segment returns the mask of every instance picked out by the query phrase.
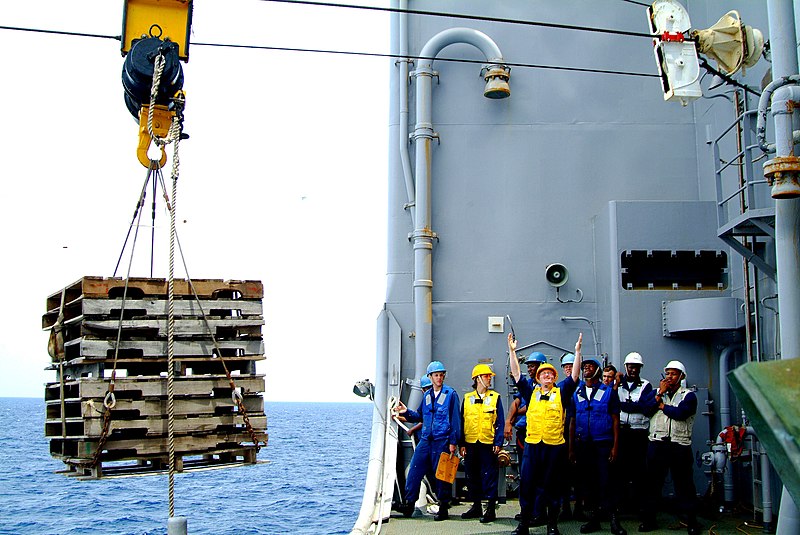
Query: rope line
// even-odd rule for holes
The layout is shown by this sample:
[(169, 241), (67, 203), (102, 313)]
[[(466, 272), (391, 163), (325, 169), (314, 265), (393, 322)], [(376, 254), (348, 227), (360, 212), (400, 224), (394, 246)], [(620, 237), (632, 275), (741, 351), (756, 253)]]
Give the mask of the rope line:
[(628, 36), (653, 38), (652, 34), (647, 33), (572, 25), (557, 23), (553, 23), (477, 15), (410, 9), (374, 6), (365, 6), (340, 3), (305, 0), (260, 0), (264, 2), (279, 3), (325, 7), (330, 7), (382, 12), (430, 16), (468, 20), (492, 22), (510, 24), (582, 31), (614, 34)]
[[(192, 42), (193, 46), (201, 46), (240, 49), (265, 50), (284, 52), (299, 52), (353, 56), (386, 58), (400, 60), (434, 60), (444, 62), (485, 64), (485, 61), (442, 57), (431, 58), (422, 56), (400, 55), (388, 53), (378, 53), (321, 49), (285, 47), (276, 46), (252, 45), (206, 42)], [(503, 62), (509, 67), (567, 71), (576, 72), (634, 76), (659, 78), (658, 74), (614, 70), (570, 67), (520, 62)], [(119, 39), (119, 37), (104, 35), (82, 34), (71, 32), (65, 32), (4, 26), (0, 26), (0, 29), (26, 31), (94, 37), (101, 37), (113, 39)], [(658, 39), (658, 35), (644, 34), (637, 34), (633, 32), (628, 32), (632, 35), (641, 36)], [(603, 29), (595, 29), (600, 32)]]

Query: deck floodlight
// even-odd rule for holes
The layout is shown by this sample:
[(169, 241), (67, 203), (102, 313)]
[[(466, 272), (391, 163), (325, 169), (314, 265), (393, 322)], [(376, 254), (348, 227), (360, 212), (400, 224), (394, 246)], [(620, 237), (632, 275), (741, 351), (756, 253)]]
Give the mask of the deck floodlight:
[(353, 390), (354, 394), (360, 397), (367, 397), (371, 400), (374, 400), (374, 386), (368, 379), (364, 379), (355, 383)]
[(508, 81), (510, 76), (510, 68), (500, 65), (493, 65), (482, 69), (482, 74), (486, 82), (484, 92), (484, 96), (491, 99), (503, 99), (510, 97), (510, 89)]
[(656, 0), (647, 10), (651, 32), (653, 36), (654, 51), (665, 101), (678, 101), (684, 106), (703, 95), (700, 85), (700, 68), (695, 42), (685, 40), (685, 33), (690, 30), (690, 20), (686, 9), (676, 0)]

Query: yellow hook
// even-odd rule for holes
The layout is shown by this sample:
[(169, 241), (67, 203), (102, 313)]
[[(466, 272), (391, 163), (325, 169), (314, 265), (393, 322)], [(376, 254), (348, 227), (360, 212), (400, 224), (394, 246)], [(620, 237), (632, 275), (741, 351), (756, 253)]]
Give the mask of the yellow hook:
[[(148, 120), (149, 106), (145, 105), (140, 109), (139, 116), (139, 139), (137, 151), (137, 158), (144, 167), (150, 168), (151, 164), (151, 160), (148, 155), (148, 152), (152, 139), (148, 130)], [(154, 134), (160, 137), (166, 137), (169, 131), (174, 115), (166, 106), (160, 105), (154, 105), (152, 127)], [(167, 158), (163, 145), (160, 149), (161, 155), (159, 159), (157, 168), (162, 168), (166, 163)]]

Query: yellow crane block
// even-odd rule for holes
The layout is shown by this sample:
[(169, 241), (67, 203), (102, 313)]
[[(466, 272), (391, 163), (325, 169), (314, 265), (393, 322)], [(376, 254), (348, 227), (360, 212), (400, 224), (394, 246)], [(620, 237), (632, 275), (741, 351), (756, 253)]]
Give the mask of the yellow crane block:
[(178, 44), (179, 48), (178, 57), (184, 61), (188, 61), (192, 10), (192, 0), (125, 0), (124, 6), (121, 50), (123, 57), (130, 51), (133, 41), (145, 37), (154, 37), (164, 40), (169, 40)]

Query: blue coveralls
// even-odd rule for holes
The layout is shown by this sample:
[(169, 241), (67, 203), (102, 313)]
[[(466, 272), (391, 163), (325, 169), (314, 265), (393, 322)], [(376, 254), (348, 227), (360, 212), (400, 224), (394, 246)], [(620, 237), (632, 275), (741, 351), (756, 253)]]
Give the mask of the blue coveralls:
[(586, 508), (597, 513), (597, 508), (608, 511), (616, 508), (616, 497), (611, 488), (609, 456), (614, 442), (612, 415), (620, 413), (618, 393), (611, 387), (597, 382), (594, 389), (589, 389), (585, 382), (581, 381), (573, 396), (571, 410), (575, 423), (575, 442), (572, 447), (576, 456), (581, 495), (586, 502)]
[(441, 506), (448, 507), (452, 492), (452, 485), (436, 479), (435, 474), (441, 452), (449, 452), (449, 444), (458, 445), (461, 434), (460, 404), (457, 392), (445, 384), (438, 395), (434, 395), (433, 387), (425, 393), (417, 411), (408, 409), (404, 416), (408, 421), (415, 422), (422, 421), (423, 426), (420, 432), (420, 439), (412, 457), (405, 485), (405, 503), (414, 503), (417, 499), (422, 478), (427, 475), (429, 482), (435, 485), (435, 490)]

